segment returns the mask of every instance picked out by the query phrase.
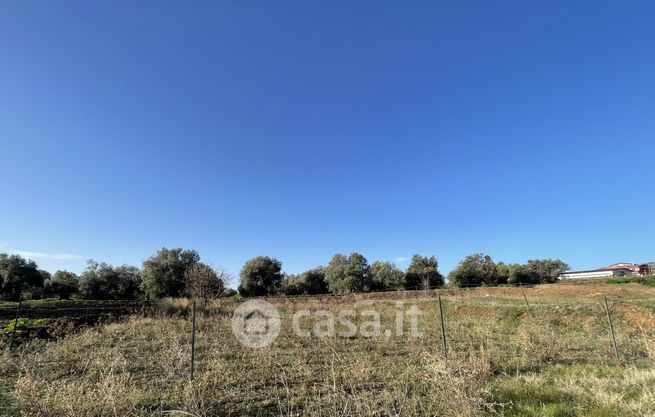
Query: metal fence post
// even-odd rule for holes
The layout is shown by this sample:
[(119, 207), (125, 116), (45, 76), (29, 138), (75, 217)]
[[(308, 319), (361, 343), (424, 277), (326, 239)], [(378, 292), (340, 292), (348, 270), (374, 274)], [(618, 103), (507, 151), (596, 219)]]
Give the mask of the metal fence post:
[(19, 300), (17, 308), (16, 313), (14, 324), (11, 335), (9, 348), (10, 350), (13, 348), (14, 340), (18, 324), (20, 311), (22, 304), (22, 289), (19, 295)]
[(607, 298), (608, 297), (604, 296), (604, 302), (606, 310), (608, 321), (610, 331), (612, 339), (612, 343), (613, 349), (616, 359), (619, 359), (619, 355), (616, 340), (612, 322), (611, 317), (610, 309), (609, 308)]
[(524, 290), (524, 288), (522, 285), (522, 283), (519, 283), (520, 288), (522, 289), (522, 293), (527, 307), (529, 312), (530, 312), (533, 317), (535, 316), (534, 313), (531, 308)]
[(439, 308), (440, 312), (441, 329), (443, 345), (444, 355), (445, 360), (449, 359), (448, 358), (448, 352), (447, 348), (446, 335), (444, 321), (444, 315), (443, 311), (442, 300), (440, 294), (438, 293)]
[(86, 309), (85, 314), (85, 326), (89, 325), (88, 324), (88, 319), (90, 306), (91, 300), (91, 291), (89, 291), (89, 293), (87, 297)]
[(195, 345), (196, 323), (196, 302), (194, 299), (192, 310), (192, 330), (191, 353), (191, 360), (190, 379), (193, 380), (194, 378), (195, 356)]

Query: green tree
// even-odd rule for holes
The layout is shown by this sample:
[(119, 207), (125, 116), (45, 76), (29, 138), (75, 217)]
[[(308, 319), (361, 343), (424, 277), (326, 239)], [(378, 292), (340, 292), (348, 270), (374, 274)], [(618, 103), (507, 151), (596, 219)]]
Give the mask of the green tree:
[(570, 269), (569, 265), (559, 259), (534, 259), (528, 261), (526, 265), (527, 270), (533, 275), (535, 283), (552, 283), (558, 280), (560, 274)]
[(325, 272), (323, 267), (318, 267), (304, 272), (300, 275), (301, 279), (304, 284), (306, 289), (306, 293), (311, 295), (320, 294), (325, 294), (329, 291), (326, 279)]
[(404, 272), (397, 268), (396, 265), (390, 262), (386, 262), (376, 261), (371, 264), (370, 271), (372, 286), (373, 290), (387, 290), (389, 289), (394, 290), (403, 289), (405, 281), (405, 276)]
[(239, 293), (243, 296), (262, 296), (276, 294), (280, 289), (283, 276), (282, 271), (282, 264), (277, 259), (265, 256), (258, 256), (247, 261), (244, 265), (240, 272), (240, 278)]
[(44, 280), (44, 276), (39, 271), (35, 262), (25, 259), (18, 255), (9, 255), (5, 253), (0, 253), (0, 296), (13, 300), (17, 300), (23, 291), (31, 291), (39, 288), (43, 288)]
[(79, 280), (76, 274), (63, 270), (57, 270), (51, 278), (45, 282), (45, 288), (44, 293), (49, 296), (55, 295), (62, 299), (68, 299), (72, 295), (79, 291)]
[(44, 285), (46, 284), (44, 283), (52, 278), (52, 276), (49, 272), (45, 270), (39, 269), (38, 271), (41, 275), (43, 279)]
[(141, 288), (142, 280), (142, 275), (140, 270), (138, 267), (126, 265), (124, 265), (112, 268), (117, 276), (116, 280), (117, 284), (115, 287), (115, 297), (118, 299), (123, 299), (128, 300), (142, 298), (144, 294)]
[(370, 291), (372, 286), (370, 272), (370, 268), (365, 257), (358, 253), (354, 252), (347, 256), (342, 254), (335, 254), (328, 265), (324, 270), (325, 274), (325, 278), (330, 292), (339, 294)]
[(416, 253), (412, 258), (411, 262), (405, 274), (405, 288), (410, 289), (417, 289), (421, 288), (426, 289), (444, 285), (444, 277), (438, 272), (438, 262), (435, 256), (429, 257), (424, 257)]
[(498, 278), (498, 284), (505, 284), (509, 283), (510, 279), (518, 268), (520, 268), (520, 265), (516, 263), (506, 264), (502, 262), (498, 262), (496, 265), (497, 274)]
[(303, 295), (324, 294), (328, 292), (328, 288), (323, 267), (318, 267), (297, 275), (291, 274), (285, 275), (282, 281), (280, 292), (285, 295)]
[(509, 269), (509, 273), (508, 284), (534, 284), (539, 282), (537, 275), (525, 265), (515, 264)]
[(79, 286), (81, 294), (86, 298), (93, 299), (135, 299), (140, 297), (141, 293), (141, 275), (139, 269), (133, 266), (124, 265), (115, 268), (108, 264), (88, 260), (86, 269), (79, 278)]
[(307, 289), (305, 281), (302, 279), (300, 274), (286, 274), (283, 278), (281, 282), (280, 293), (284, 295), (300, 295), (307, 294)]
[(167, 249), (169, 248), (162, 248), (154, 255), (143, 262), (143, 274), (142, 288), (150, 299), (154, 299), (165, 297), (180, 297), (184, 295), (185, 287), (185, 272), (194, 265), (200, 262), (200, 257), (197, 251), (193, 250), (185, 250), (181, 248)]
[(491, 257), (482, 253), (476, 253), (465, 257), (449, 275), (449, 282), (459, 287), (478, 286), (483, 284), (488, 285), (498, 285), (499, 279), (497, 268)]
[(559, 275), (569, 269), (569, 265), (558, 259), (533, 259), (522, 265), (515, 264), (509, 265), (509, 272), (508, 283), (513, 284), (530, 284), (551, 283), (555, 282), (559, 279)]

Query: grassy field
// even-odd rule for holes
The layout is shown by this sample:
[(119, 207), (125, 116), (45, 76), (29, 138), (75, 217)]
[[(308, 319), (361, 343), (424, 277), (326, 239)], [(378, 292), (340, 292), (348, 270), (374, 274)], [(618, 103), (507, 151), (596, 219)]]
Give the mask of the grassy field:
[[(195, 380), (190, 381), (191, 331), (188, 300), (166, 300), (160, 313), (153, 316), (136, 316), (86, 329), (56, 341), (33, 340), (10, 352), (5, 347), (0, 357), (0, 416), (148, 416), (152, 415), (207, 416), (500, 416), (655, 416), (655, 288), (634, 284), (606, 285), (560, 285), (535, 286), (524, 290), (532, 311), (528, 310), (521, 288), (487, 288), (442, 291), (448, 356), (445, 360), (436, 292), (393, 293), (336, 297), (269, 299), (282, 314), (281, 334), (270, 346), (258, 349), (241, 346), (231, 331), (231, 314), (238, 305), (237, 300), (221, 300), (200, 308), (197, 320)], [(414, 305), (424, 314), (417, 320), (422, 337), (387, 335), (376, 337), (300, 337), (293, 334), (291, 314), (299, 310), (355, 311), (361, 325), (361, 311), (373, 309), (379, 312), (383, 329), (394, 329), (396, 312)], [(603, 298), (609, 298), (620, 358), (614, 357)], [(307, 330), (319, 319), (312, 315), (299, 322)]]

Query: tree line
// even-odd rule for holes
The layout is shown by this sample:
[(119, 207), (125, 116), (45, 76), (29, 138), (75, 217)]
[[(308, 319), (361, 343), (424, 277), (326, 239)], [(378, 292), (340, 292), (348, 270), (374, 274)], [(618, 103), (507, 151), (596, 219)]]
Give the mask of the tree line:
[(244, 296), (289, 295), (338, 294), (407, 289), (430, 288), (443, 286), (445, 282), (444, 276), (438, 271), (438, 263), (436, 257), (413, 255), (409, 267), (404, 272), (390, 262), (375, 261), (371, 265), (363, 255), (355, 252), (348, 255), (336, 253), (326, 266), (320, 266), (299, 274), (283, 274), (281, 262), (274, 258), (263, 256), (256, 257), (246, 262), (240, 273), (239, 293)]
[[(0, 253), (0, 297), (16, 301), (22, 293), (30, 292), (33, 298), (44, 297), (58, 297), (64, 299), (72, 297), (101, 300), (157, 299), (164, 297), (188, 297), (209, 299), (224, 296), (231, 296), (238, 293), (227, 287), (232, 277), (224, 271), (202, 262), (197, 251), (178, 248), (162, 248), (142, 263), (142, 268), (126, 265), (116, 266), (90, 260), (85, 270), (79, 275), (61, 269), (52, 274), (38, 268), (37, 264), (18, 255)], [(435, 256), (414, 255), (406, 269), (401, 271), (393, 262), (377, 261), (370, 264), (363, 255), (354, 252), (349, 254), (335, 254), (328, 264), (297, 274), (284, 274), (280, 260), (266, 256), (258, 256), (247, 261), (240, 270), (238, 292), (242, 296), (338, 294), (381, 291), (426, 289), (445, 286), (445, 277), (438, 271), (438, 262)], [(495, 263), (490, 256), (480, 253), (466, 256), (448, 276), (448, 285), (460, 287), (524, 283), (530, 284), (555, 282), (560, 274), (570, 267), (560, 260), (544, 259), (530, 260), (525, 264)]]

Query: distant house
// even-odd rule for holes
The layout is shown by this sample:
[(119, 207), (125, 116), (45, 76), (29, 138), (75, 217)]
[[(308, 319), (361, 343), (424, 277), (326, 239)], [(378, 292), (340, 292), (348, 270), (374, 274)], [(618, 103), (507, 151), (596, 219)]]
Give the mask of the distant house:
[(559, 279), (590, 279), (597, 278), (618, 277), (636, 275), (655, 275), (655, 262), (639, 264), (625, 262), (621, 262), (594, 270), (575, 271), (565, 272), (559, 275)]
[(640, 266), (638, 264), (622, 262), (623, 263), (619, 263), (607, 266), (599, 269), (602, 270), (627, 269), (628, 269), (633, 273), (639, 273), (640, 270)]
[(639, 269), (638, 273), (641, 275), (655, 275), (655, 262), (648, 262), (650, 263), (646, 263), (639, 265)]
[(579, 271), (572, 271), (563, 273), (559, 275), (559, 279), (590, 279), (599, 278), (616, 277), (629, 276), (633, 274), (633, 271), (629, 268), (612, 268), (608, 269), (604, 268), (602, 269)]

